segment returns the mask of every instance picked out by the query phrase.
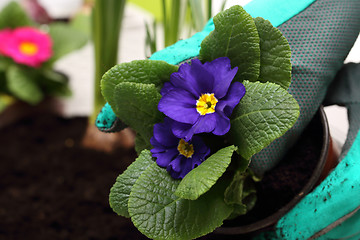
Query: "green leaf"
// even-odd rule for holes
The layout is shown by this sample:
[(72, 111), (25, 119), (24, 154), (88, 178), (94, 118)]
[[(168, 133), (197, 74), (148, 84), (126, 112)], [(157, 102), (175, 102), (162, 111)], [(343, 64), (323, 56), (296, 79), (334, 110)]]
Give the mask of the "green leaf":
[(226, 203), (230, 205), (233, 204), (242, 204), (243, 195), (242, 197), (242, 195), (244, 182), (246, 177), (246, 174), (240, 171), (237, 171), (234, 175), (232, 182), (230, 184), (226, 190), (224, 195), (225, 197), (224, 199)]
[(6, 73), (5, 71), (1, 71), (0, 69), (0, 94), (3, 93), (7, 93), (7, 86)]
[(269, 145), (272, 141), (281, 136), (294, 125), (299, 115), (299, 106), (295, 99), (284, 89), (278, 85), (273, 83), (262, 83), (258, 82), (252, 83), (245, 80), (244, 85), (246, 89), (246, 93), (233, 112), (230, 131), (232, 143), (238, 147), (238, 153), (246, 159), (250, 159), (250, 157), (264, 148)]
[(68, 78), (66, 75), (59, 72), (54, 71), (50, 70), (46, 70), (42, 72), (42, 77), (40, 83), (44, 93), (49, 96), (54, 96), (58, 97), (67, 96), (71, 96), (71, 91), (68, 85)]
[(240, 155), (236, 155), (237, 168), (239, 171), (244, 172), (247, 170), (251, 161), (251, 159), (246, 159), (244, 158)]
[(288, 88), (291, 82), (291, 52), (290, 47), (286, 39), (278, 29), (272, 26), (270, 22), (260, 17), (254, 19), (259, 34), (260, 40), (260, 75), (258, 80), (262, 82), (271, 82), (276, 83), (283, 87), (284, 89)]
[(163, 85), (163, 83), (170, 80), (170, 75), (178, 70), (178, 67), (174, 65), (171, 65), (163, 61), (149, 60), (137, 60), (129, 63), (124, 63), (117, 65), (112, 68), (106, 73), (104, 75), (101, 82), (102, 93), (107, 102), (113, 107), (115, 106), (114, 95), (114, 91), (117, 84), (124, 82), (128, 82), (148, 84), (154, 84), (159, 92)]
[(30, 69), (24, 68), (14, 65), (9, 67), (6, 73), (7, 82), (7, 86), (9, 90), (13, 95), (22, 100), (30, 104), (35, 105), (39, 103), (44, 97), (42, 91), (38, 85), (37, 79), (37, 75), (33, 73)]
[(231, 61), (232, 67), (238, 67), (238, 71), (235, 79), (241, 81), (245, 80), (256, 81), (258, 78), (260, 70), (260, 54), (259, 37), (256, 26), (252, 17), (240, 6), (234, 6), (229, 9), (216, 15), (213, 20), (215, 25), (215, 30), (206, 37), (201, 44), (201, 48), (199, 58), (203, 61), (211, 61), (220, 57), (228, 57)]
[(129, 126), (142, 136), (148, 142), (153, 134), (153, 125), (158, 122), (162, 121), (163, 117), (162, 113), (158, 111), (157, 105), (160, 100), (161, 96), (154, 84), (148, 84), (129, 82), (123, 82), (118, 84), (115, 88), (114, 94), (114, 98), (115, 104), (111, 105), (114, 112), (125, 124)]
[(110, 191), (109, 200), (110, 205), (113, 210), (119, 215), (126, 217), (130, 217), (128, 211), (128, 201), (131, 190), (136, 181), (145, 170), (154, 163), (150, 151), (144, 149), (139, 156), (122, 174), (118, 176), (115, 183)]
[[(255, 185), (254, 184), (253, 188), (246, 189), (245, 187), (244, 192), (244, 197), (243, 201), (245, 206), (246, 206), (246, 212), (245, 214), (250, 211), (255, 207), (257, 201), (257, 197)], [(237, 210), (235, 213), (239, 214), (239, 212)], [(236, 208), (235, 206), (234, 208)]]
[(194, 200), (198, 199), (199, 197), (210, 189), (224, 173), (229, 165), (234, 151), (238, 148), (234, 146), (230, 146), (220, 150), (212, 155), (196, 168), (191, 171), (183, 178), (178, 187), (175, 193), (178, 196), (185, 199)]
[(138, 154), (139, 154), (145, 149), (151, 149), (152, 147), (152, 146), (149, 141), (146, 141), (140, 134), (136, 134), (135, 143), (135, 149)]
[(83, 33), (87, 36), (91, 36), (91, 15), (88, 15), (90, 14), (80, 12), (71, 20), (70, 24), (73, 29), (79, 31)]
[(89, 37), (84, 33), (73, 28), (69, 25), (64, 23), (53, 23), (49, 25), (49, 35), (51, 36), (53, 43), (53, 55), (50, 59), (48, 65), (54, 62), (63, 56), (78, 49), (79, 49), (85, 45)]
[(15, 101), (15, 99), (7, 95), (1, 94), (0, 95), (0, 115), (2, 111), (3, 111)]
[(232, 211), (232, 207), (225, 204), (223, 197), (225, 188), (222, 184), (217, 184), (208, 192), (195, 201), (188, 200), (177, 197), (174, 193), (179, 184), (180, 180), (175, 180), (167, 173), (166, 169), (159, 167), (154, 163), (141, 175), (132, 188), (128, 204), (131, 218), (135, 226), (146, 236), (153, 239), (193, 239), (212, 232), (214, 229), (222, 225), (224, 219), (228, 217)]
[(9, 66), (13, 64), (13, 60), (11, 58), (3, 56), (0, 55), (0, 72), (5, 72), (8, 68)]
[(28, 26), (33, 25), (33, 23), (18, 3), (14, 2), (10, 2), (9, 4), (4, 7), (0, 13), (0, 29), (9, 28), (14, 28), (22, 26)]
[(224, 195), (224, 199), (227, 204), (234, 206), (234, 211), (231, 217), (234, 217), (245, 214), (252, 209), (255, 205), (257, 199), (256, 192), (255, 182), (257, 179), (253, 172), (250, 170), (244, 172), (240, 170), (235, 173), (231, 182), (227, 188)]
[(243, 192), (245, 177), (244, 173), (242, 173), (239, 171), (237, 171), (234, 176), (231, 183), (230, 184), (225, 191), (224, 196), (224, 201), (229, 205), (234, 205), (234, 211), (232, 214), (231, 218), (236, 217), (236, 216), (245, 214), (247, 212), (247, 208), (245, 204), (243, 202)]
[(119, 41), (121, 33), (121, 27), (124, 14), (124, 11), (126, 0), (95, 0), (91, 17), (91, 25), (92, 39), (94, 48), (95, 66), (95, 94), (94, 98), (95, 102), (95, 112), (101, 109), (106, 102), (101, 94), (100, 83), (103, 75), (112, 67), (117, 63), (118, 57)]

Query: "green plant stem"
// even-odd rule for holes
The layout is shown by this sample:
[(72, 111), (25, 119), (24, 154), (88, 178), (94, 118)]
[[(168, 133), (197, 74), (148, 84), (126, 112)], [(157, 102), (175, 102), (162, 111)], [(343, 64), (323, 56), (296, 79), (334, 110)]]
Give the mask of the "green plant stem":
[(162, 20), (163, 20), (164, 38), (164, 43), (166, 47), (166, 41), (167, 43), (166, 38), (167, 40), (166, 34), (169, 30), (167, 29), (169, 29), (168, 24), (168, 17), (166, 13), (167, 13), (167, 7), (166, 0), (162, 0), (162, 12), (163, 16)]
[(207, 11), (207, 16), (206, 20), (209, 20), (212, 16), (212, 0), (208, 0), (207, 4), (207, 8), (208, 12)]
[(204, 10), (203, 1), (195, 0), (189, 0), (189, 4), (191, 15), (191, 20), (193, 29), (195, 29), (195, 31), (201, 31), (205, 23)]
[(180, 1), (182, 0), (174, 0), (172, 1), (171, 12), (170, 24), (171, 30), (169, 36), (168, 34), (169, 38), (167, 42), (166, 41), (166, 46), (168, 46), (174, 43), (178, 40), (180, 32), (179, 24), (180, 18), (180, 10), (181, 12), (180, 5)]
[(164, 43), (165, 47), (166, 47), (175, 43), (179, 40), (181, 32), (182, 26), (185, 16), (186, 8), (187, 4), (187, 0), (173, 0), (171, 1), (171, 5), (169, 8), (167, 5), (166, 0), (162, 0), (163, 5), (162, 12), (163, 12), (163, 16), (164, 36)]
[(94, 120), (101, 108), (106, 103), (101, 93), (100, 84), (101, 79), (104, 73), (117, 63), (118, 45), (125, 4), (127, 0), (96, 0), (92, 16), (92, 29), (95, 54), (95, 82), (94, 105), (94, 110), (92, 118)]
[(157, 51), (157, 45), (156, 47), (157, 37), (157, 32), (156, 34), (157, 29), (157, 25), (156, 20), (153, 20), (153, 21), (152, 25), (149, 25), (149, 24), (145, 22), (146, 33), (145, 46), (145, 56), (150, 57), (153, 53)]

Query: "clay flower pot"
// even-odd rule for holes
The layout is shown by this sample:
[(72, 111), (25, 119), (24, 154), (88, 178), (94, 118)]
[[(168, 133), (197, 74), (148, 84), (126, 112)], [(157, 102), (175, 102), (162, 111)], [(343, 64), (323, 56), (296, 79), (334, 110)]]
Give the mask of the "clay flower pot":
[(244, 238), (253, 236), (263, 231), (272, 230), (280, 218), (290, 210), (326, 176), (329, 172), (337, 163), (337, 156), (331, 144), (331, 139), (327, 119), (322, 106), (316, 115), (293, 148), (289, 152), (281, 163), (272, 170), (265, 174), (262, 181), (258, 185), (258, 200), (256, 206), (247, 214), (230, 221), (225, 221), (223, 226), (215, 230), (215, 234), (228, 235), (242, 235)]

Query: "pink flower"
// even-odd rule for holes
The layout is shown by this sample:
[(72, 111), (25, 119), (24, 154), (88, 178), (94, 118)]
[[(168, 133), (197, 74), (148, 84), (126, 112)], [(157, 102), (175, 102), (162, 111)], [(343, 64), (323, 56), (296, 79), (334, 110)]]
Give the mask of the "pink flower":
[(48, 60), (52, 55), (52, 41), (49, 35), (38, 30), (34, 28), (28, 27), (21, 27), (13, 30), (11, 34), (11, 38), (7, 41), (5, 43), (4, 55), (11, 57), (16, 63), (22, 64), (33, 67), (40, 67), (42, 63)]
[(0, 31), (0, 54), (3, 55), (7, 56), (6, 52), (7, 46), (8, 41), (11, 39), (12, 30), (10, 29), (4, 29)]

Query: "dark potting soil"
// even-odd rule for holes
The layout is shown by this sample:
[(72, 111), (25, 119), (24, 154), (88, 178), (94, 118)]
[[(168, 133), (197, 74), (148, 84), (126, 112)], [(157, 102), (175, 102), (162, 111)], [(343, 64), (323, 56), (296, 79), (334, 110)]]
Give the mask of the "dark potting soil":
[[(120, 148), (110, 154), (82, 147), (81, 141), (88, 123), (87, 118), (64, 119), (55, 115), (47, 114), (33, 116), (29, 116), (5, 128), (0, 129), (0, 239), (35, 239), (39, 240), (76, 239), (117, 239), (126, 240), (147, 239), (133, 225), (130, 220), (116, 215), (109, 206), (108, 199), (109, 191), (117, 176), (124, 171), (137, 155), (134, 151)], [(289, 201), (294, 195), (298, 194), (317, 163), (310, 159), (316, 159), (319, 155), (322, 137), (317, 130), (322, 127), (316, 125), (306, 131), (307, 136), (290, 153), (281, 164), (264, 177), (263, 181), (258, 186), (258, 204), (246, 217), (238, 220), (245, 224), (251, 222), (256, 218), (271, 214)], [(211, 233), (209, 236), (201, 239), (223, 239)]]
[(129, 219), (117, 216), (109, 207), (108, 198), (109, 191), (117, 176), (135, 159), (136, 155), (133, 150), (119, 149), (110, 154), (89, 149), (83, 148), (80, 143), (88, 123), (86, 118), (63, 119), (54, 115), (44, 114), (26, 118), (0, 130), (0, 239), (11, 240), (28, 240), (87, 239), (147, 239), (138, 232)]

